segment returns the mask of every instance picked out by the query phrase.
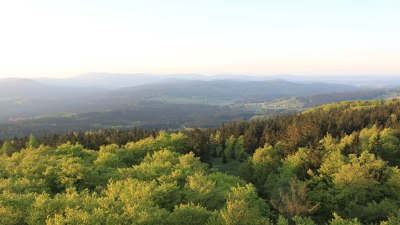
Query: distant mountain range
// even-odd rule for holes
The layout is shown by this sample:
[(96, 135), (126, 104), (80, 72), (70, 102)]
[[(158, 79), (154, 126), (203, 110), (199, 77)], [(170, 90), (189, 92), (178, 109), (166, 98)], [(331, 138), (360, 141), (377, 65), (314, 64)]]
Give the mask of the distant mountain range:
[(4, 80), (0, 80), (0, 99), (2, 104), (0, 106), (0, 119), (14, 119), (66, 113), (74, 113), (89, 112), (101, 110), (112, 110), (130, 108), (140, 101), (162, 101), (163, 98), (184, 100), (188, 103), (199, 103), (190, 101), (201, 98), (211, 101), (227, 101), (231, 103), (244, 102), (268, 101), (272, 99), (295, 96), (300, 96), (324, 92), (331, 92), (357, 90), (358, 88), (350, 85), (317, 83), (311, 83), (307, 84), (290, 82), (282, 80), (259, 81), (237, 80), (212, 80), (208, 81), (200, 80), (166, 80), (148, 84), (123, 88), (109, 90), (96, 87), (97, 83), (93, 81), (92, 86), (84, 87), (77, 87), (59, 86), (44, 84), (34, 80), (24, 79), (8, 79)]
[[(139, 76), (138, 78), (125, 75), (117, 75), (113, 81), (109, 81), (113, 79), (107, 75), (92, 78), (88, 75), (78, 77), (65, 80), (49, 79), (0, 79), (0, 98), (17, 98), (21, 97), (34, 98), (41, 98), (64, 97), (89, 94), (101, 94), (140, 96), (146, 98), (157, 95), (167, 95), (179, 97), (194, 97), (199, 96), (219, 98), (265, 98), (267, 99), (284, 96), (296, 96), (315, 93), (338, 91), (346, 91), (359, 89), (360, 88), (352, 85), (317, 82), (309, 83), (298, 83), (287, 81), (280, 79), (254, 81), (256, 80), (234, 79), (215, 79), (209, 80), (203, 79), (199, 80), (183, 78), (171, 78), (166, 79), (159, 77), (152, 77), (148, 78), (144, 75)], [(114, 89), (105, 89), (104, 86), (114, 82)], [(119, 87), (124, 83), (131, 86), (123, 87)]]
[[(171, 75), (161, 76), (142, 74), (87, 74), (76, 77), (63, 79), (0, 79), (0, 123), (0, 135), (20, 135), (19, 131), (24, 130), (23, 135), (34, 133), (40, 128), (44, 132), (48, 130), (64, 131), (78, 129), (98, 129), (106, 127), (128, 127), (137, 126), (151, 128), (177, 128), (195, 126), (215, 126), (228, 120), (248, 119), (255, 116), (268, 116), (300, 110), (310, 107), (335, 101), (361, 99), (377, 99), (397, 96), (398, 92), (390, 88), (385, 88), (368, 87), (355, 82), (327, 82), (302, 79), (298, 77), (296, 82), (272, 77), (240, 76), (225, 75), (216, 77), (196, 75)], [(395, 86), (397, 81), (393, 80), (391, 86)], [(382, 83), (376, 82), (380, 87)]]
[(58, 79), (54, 78), (36, 78), (35, 80), (44, 84), (51, 85), (71, 87), (96, 87), (110, 89), (115, 89), (125, 87), (137, 86), (144, 85), (157, 82), (162, 82), (169, 79), (173, 79), (171, 77), (167, 77), (159, 76), (148, 74), (123, 74), (101, 73), (90, 73), (68, 78), (62, 78)]
[(371, 87), (390, 88), (400, 86), (400, 76), (353, 76), (305, 76), (283, 75), (266, 76), (244, 75), (218, 74), (220, 75), (209, 76), (196, 74), (169, 74), (161, 75), (141, 73), (128, 74), (118, 73), (89, 73), (73, 77), (60, 79), (50, 78), (35, 78), (35, 80), (44, 84), (59, 86), (76, 87), (96, 87), (108, 89), (114, 89), (126, 87), (139, 86), (154, 83), (167, 82), (179, 80), (199, 80), (203, 81), (220, 80), (268, 81), (280, 79), (297, 83), (313, 83), (318, 82), (325, 83), (348, 84), (360, 87)]
[(0, 98), (4, 99), (5, 98), (50, 98), (72, 96), (79, 96), (88, 94), (97, 93), (104, 91), (104, 89), (95, 87), (70, 87), (51, 85), (46, 84), (30, 79), (0, 79)]
[(145, 99), (162, 96), (172, 96), (180, 98), (191, 98), (200, 97), (214, 99), (221, 99), (237, 101), (265, 101), (278, 98), (293, 96), (300, 96), (318, 93), (356, 90), (360, 88), (354, 87), (356, 86), (337, 84), (317, 83), (310, 83), (306, 84), (302, 83), (296, 83), (283, 80), (254, 81), (244, 80), (213, 80), (209, 81), (199, 80), (181, 80), (172, 82), (151, 84), (135, 87), (123, 88), (112, 91), (111, 94), (118, 96), (140, 96)]

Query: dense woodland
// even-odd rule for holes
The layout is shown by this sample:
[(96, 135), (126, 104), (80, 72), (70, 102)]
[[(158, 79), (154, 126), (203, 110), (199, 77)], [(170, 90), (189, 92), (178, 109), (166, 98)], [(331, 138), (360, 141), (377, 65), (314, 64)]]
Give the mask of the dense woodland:
[[(378, 224), (385, 225), (400, 224), (400, 100), (377, 101), (354, 101), (330, 104), (308, 110), (295, 115), (285, 115), (270, 119), (232, 122), (213, 129), (190, 129), (179, 132), (149, 131), (139, 129), (129, 130), (103, 130), (10, 139), (2, 141), (0, 164), (0, 224), (228, 224), (280, 224), (331, 224)], [(223, 166), (234, 162), (240, 165), (235, 172)]]
[(188, 127), (213, 127), (224, 122), (232, 120), (238, 120), (251, 118), (255, 114), (249, 110), (224, 106), (197, 104), (184, 104), (164, 103), (156, 101), (154, 102), (143, 102), (137, 103), (134, 107), (127, 109), (121, 109), (110, 111), (100, 111), (75, 114), (70, 114), (55, 116), (42, 117), (33, 119), (10, 121), (0, 121), (0, 138), (21, 137), (28, 136), (33, 133), (39, 136), (81, 131), (105, 129), (130, 129), (137, 127), (148, 130), (159, 129), (163, 129), (167, 130)]

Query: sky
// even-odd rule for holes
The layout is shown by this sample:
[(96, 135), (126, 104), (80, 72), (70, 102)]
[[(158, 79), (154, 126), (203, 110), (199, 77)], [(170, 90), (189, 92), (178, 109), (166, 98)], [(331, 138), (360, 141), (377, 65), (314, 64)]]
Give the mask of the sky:
[(173, 74), (177, 73), (274, 75), (283, 74), (324, 76), (323, 75), (400, 75), (400, 0), (394, 0), (140, 0), (0, 0), (0, 77), (65, 77), (92, 72)]

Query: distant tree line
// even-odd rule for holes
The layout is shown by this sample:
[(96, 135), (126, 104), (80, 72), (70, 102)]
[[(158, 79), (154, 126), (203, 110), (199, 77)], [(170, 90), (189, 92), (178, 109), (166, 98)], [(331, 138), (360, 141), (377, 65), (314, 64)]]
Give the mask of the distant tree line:
[(150, 131), (146, 129), (133, 128), (135, 129), (126, 130), (106, 129), (91, 131), (87, 131), (69, 132), (62, 134), (51, 134), (40, 136), (36, 136), (32, 135), (25, 137), (20, 138), (16, 137), (8, 139), (1, 141), (2, 144), (6, 142), (7, 145), (11, 146), (14, 150), (19, 150), (28, 146), (32, 138), (34, 138), (38, 144), (54, 147), (56, 147), (67, 142), (74, 144), (78, 143), (88, 149), (99, 150), (101, 146), (112, 144), (116, 144), (120, 146), (125, 144), (129, 142), (136, 141), (152, 136), (156, 136), (159, 131), (155, 130)]

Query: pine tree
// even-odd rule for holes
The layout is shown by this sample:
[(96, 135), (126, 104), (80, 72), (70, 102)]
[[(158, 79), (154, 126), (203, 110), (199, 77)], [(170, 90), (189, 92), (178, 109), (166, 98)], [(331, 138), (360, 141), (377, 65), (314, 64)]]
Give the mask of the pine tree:
[(38, 147), (38, 143), (36, 138), (31, 134), (29, 138), (29, 141), (27, 147), (30, 148), (36, 148)]
[(8, 140), (6, 140), (3, 144), (1, 150), (0, 149), (1, 153), (1, 154), (5, 154), (9, 156), (11, 156), (15, 151), (14, 147), (10, 144)]

